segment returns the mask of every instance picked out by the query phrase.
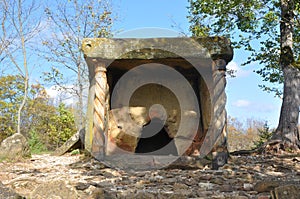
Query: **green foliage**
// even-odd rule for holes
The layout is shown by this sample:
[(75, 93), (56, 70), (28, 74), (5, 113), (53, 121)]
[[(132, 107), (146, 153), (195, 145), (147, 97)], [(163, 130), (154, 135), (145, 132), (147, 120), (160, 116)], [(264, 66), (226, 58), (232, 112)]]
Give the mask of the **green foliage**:
[(49, 125), (50, 129), (48, 133), (50, 138), (50, 142), (57, 145), (57, 147), (61, 145), (71, 137), (76, 131), (75, 121), (74, 116), (69, 109), (68, 110), (62, 102), (58, 107), (57, 112), (58, 110), (58, 115), (54, 115), (49, 119), (54, 122)]
[(17, 75), (18, 76), (7, 75), (9, 76), (4, 76), (0, 77), (0, 132), (0, 142), (7, 137), (13, 134), (17, 131), (16, 126), (17, 128), (17, 112), (20, 104), (23, 98), (23, 91), (24, 85), (23, 85), (21, 76)]
[(74, 149), (76, 150), (71, 151), (71, 155), (79, 155), (80, 154), (80, 150), (78, 149)]
[(22, 130), (28, 129), (25, 131), (31, 131), (33, 128), (33, 132), (35, 132), (40, 140), (42, 140), (42, 144), (49, 150), (53, 150), (62, 145), (66, 141), (76, 132), (76, 128), (74, 119), (74, 115), (72, 114), (70, 109), (69, 109), (63, 104), (61, 104), (57, 107), (38, 102), (36, 102), (37, 98), (29, 110), (30, 118), (27, 125)]
[[(215, 35), (229, 37), (232, 41), (233, 46), (237, 49), (240, 48), (250, 52), (250, 55), (243, 65), (255, 62), (263, 66), (262, 68), (255, 71), (258, 74), (262, 76), (263, 80), (272, 84), (275, 83), (283, 83), (283, 75), (280, 66), (280, 23), (281, 19), (280, 2), (279, 0), (251, 0), (247, 1), (235, 0), (227, 0), (223, 1), (211, 0), (189, 0), (189, 20), (191, 24), (190, 29), (194, 36), (202, 36)], [(294, 23), (295, 29), (293, 34), (294, 44), (294, 52), (300, 52), (300, 1), (294, 1), (295, 5), (295, 19)], [(276, 95), (281, 95), (281, 90), (277, 86), (262, 85), (260, 86), (264, 91), (271, 92), (275, 91)], [(294, 54), (295, 60), (299, 59), (300, 54)]]
[[(62, 104), (57, 107), (54, 106), (51, 101), (44, 88), (39, 84), (31, 85), (31, 86), (26, 105), (21, 116), (22, 124), (21, 133), (28, 138), (32, 152), (37, 153), (47, 150), (53, 150), (61, 145), (73, 135), (77, 131), (75, 125), (74, 116), (69, 108)], [(17, 124), (16, 122), (18, 106), (23, 96), (23, 84), (20, 76), (1, 76), (0, 81), (0, 141), (15, 133)]]
[(263, 128), (258, 129), (259, 133), (259, 140), (254, 142), (254, 149), (261, 147), (263, 144), (271, 138), (274, 132), (275, 131), (271, 131), (269, 126), (267, 122), (266, 121), (263, 127)]
[(43, 152), (46, 152), (47, 151), (47, 147), (45, 145), (42, 141), (42, 140), (36, 131), (32, 130), (31, 132), (30, 130), (28, 142), (30, 147), (30, 150), (32, 154), (39, 154)]

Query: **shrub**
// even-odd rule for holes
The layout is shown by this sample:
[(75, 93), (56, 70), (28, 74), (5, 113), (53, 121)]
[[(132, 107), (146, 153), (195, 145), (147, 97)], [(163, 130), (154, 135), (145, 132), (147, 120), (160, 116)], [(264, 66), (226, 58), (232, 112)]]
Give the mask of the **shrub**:
[(50, 127), (48, 134), (50, 141), (51, 145), (56, 147), (56, 148), (60, 146), (72, 136), (77, 130), (76, 128), (74, 115), (71, 112), (62, 102), (57, 109), (58, 113), (57, 115), (53, 115), (50, 119), (51, 122)]
[(274, 132), (273, 130), (270, 130), (270, 128), (267, 122), (265, 122), (264, 126), (262, 128), (258, 129), (259, 133), (259, 137), (258, 141), (256, 141), (254, 142), (254, 146), (253, 148), (255, 149), (261, 147), (264, 143), (270, 139)]
[(30, 136), (28, 141), (30, 148), (31, 153), (36, 154), (37, 154), (47, 151), (47, 149), (43, 142), (42, 142), (40, 137), (39, 136), (36, 132), (36, 131), (33, 130), (29, 132), (29, 136)]

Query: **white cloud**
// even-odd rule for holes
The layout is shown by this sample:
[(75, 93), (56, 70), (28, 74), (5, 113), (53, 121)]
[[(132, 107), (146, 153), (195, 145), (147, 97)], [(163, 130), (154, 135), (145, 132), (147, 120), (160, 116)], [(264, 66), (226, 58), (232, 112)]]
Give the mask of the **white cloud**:
[(234, 76), (238, 78), (239, 77), (246, 77), (251, 74), (251, 70), (244, 70), (243, 68), (239, 67), (239, 66), (236, 62), (232, 61), (233, 62), (229, 62), (228, 66), (227, 64), (227, 69), (235, 71), (234, 72)]
[(55, 86), (51, 86), (50, 88), (46, 88), (46, 91), (50, 98), (56, 98), (56, 96), (57, 96), (59, 91), (57, 90)]
[(232, 103), (233, 106), (238, 108), (243, 109), (247, 111), (252, 112), (263, 113), (261, 112), (269, 113), (277, 110), (279, 108), (272, 104), (262, 103), (264, 102), (255, 101), (255, 102), (244, 99), (239, 99)]
[(242, 108), (247, 107), (249, 107), (251, 104), (251, 102), (247, 100), (239, 99), (241, 100), (236, 100), (238, 101), (233, 102), (233, 106), (240, 107), (238, 108), (244, 107)]
[[(71, 94), (59, 89), (57, 86), (51, 86), (50, 88), (46, 88), (46, 91), (49, 96), (49, 97), (53, 99), (55, 104), (61, 103), (62, 102), (66, 104), (67, 105), (72, 105), (74, 102), (74, 96), (71, 95)], [(70, 88), (72, 87), (70, 86), (69, 86)]]
[(258, 112), (261, 112), (270, 113), (275, 111), (278, 110), (278, 107), (274, 106), (276, 105), (263, 103), (256, 102), (255, 104), (254, 102), (252, 109), (253, 109)]
[(133, 29), (121, 32), (115, 35), (115, 37), (120, 38), (133, 38), (131, 37), (139, 38), (143, 38), (162, 37), (177, 37), (181, 35), (183, 35), (179, 32), (175, 31), (171, 29), (154, 27), (143, 27), (145, 28), (141, 28)]

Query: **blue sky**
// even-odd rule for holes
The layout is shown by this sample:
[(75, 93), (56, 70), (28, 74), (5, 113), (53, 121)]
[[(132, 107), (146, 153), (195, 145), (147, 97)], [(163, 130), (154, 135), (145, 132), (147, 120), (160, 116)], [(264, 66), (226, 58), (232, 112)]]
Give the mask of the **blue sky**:
[[(114, 5), (114, 9), (118, 14), (118, 20), (114, 25), (114, 29), (117, 31), (122, 31), (115, 36), (118, 37), (128, 37), (132, 36), (139, 37), (175, 36), (173, 32), (179, 32), (183, 31), (187, 34), (189, 25), (186, 17), (188, 14), (188, 2), (185, 0), (151, 0), (146, 1), (136, 0), (113, 0)], [(279, 98), (274, 98), (274, 95), (262, 91), (257, 85), (262, 84), (261, 77), (253, 72), (254, 69), (258, 69), (259, 65), (254, 64), (244, 67), (239, 66), (247, 57), (247, 53), (240, 50), (235, 50), (234, 58), (229, 65), (230, 68), (237, 70), (236, 77), (227, 79), (227, 110), (229, 115), (245, 122), (247, 118), (251, 118), (266, 121), (273, 127), (277, 126), (280, 111), (281, 101)], [(153, 32), (151, 28), (162, 28), (162, 31)], [(135, 29), (141, 29), (144, 28), (149, 28), (137, 33), (137, 31), (129, 32)]]

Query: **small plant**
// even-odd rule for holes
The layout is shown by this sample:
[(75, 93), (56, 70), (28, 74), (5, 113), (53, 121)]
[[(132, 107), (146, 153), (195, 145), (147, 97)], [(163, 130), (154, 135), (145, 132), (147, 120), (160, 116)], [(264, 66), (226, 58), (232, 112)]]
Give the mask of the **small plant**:
[(274, 131), (272, 130), (270, 130), (270, 128), (267, 122), (266, 121), (263, 127), (264, 128), (258, 129), (259, 133), (259, 137), (258, 141), (254, 141), (254, 149), (256, 149), (260, 147), (267, 141), (272, 137)]
[(78, 149), (76, 149), (70, 152), (72, 153), (69, 154), (74, 155), (79, 155), (80, 154), (80, 150)]

